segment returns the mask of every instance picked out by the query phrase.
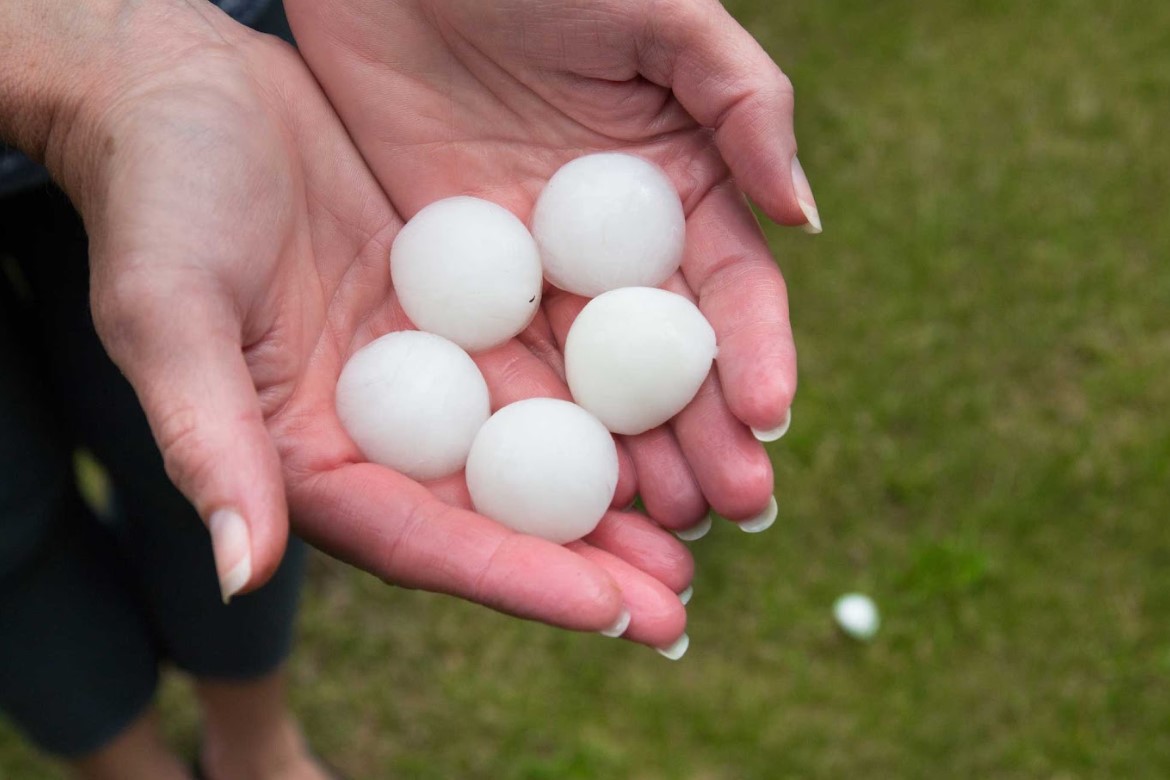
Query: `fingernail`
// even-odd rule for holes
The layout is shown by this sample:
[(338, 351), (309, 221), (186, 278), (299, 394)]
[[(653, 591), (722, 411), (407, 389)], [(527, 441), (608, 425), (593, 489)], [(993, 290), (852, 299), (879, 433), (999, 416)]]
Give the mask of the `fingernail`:
[(792, 412), (790, 407), (785, 413), (785, 417), (781, 424), (775, 428), (766, 430), (762, 429), (752, 428), (753, 435), (761, 442), (772, 442), (781, 438), (788, 432), (792, 419)]
[(684, 606), (689, 603), (693, 595), (693, 586), (688, 586), (677, 595)]
[(792, 160), (792, 180), (795, 193), (800, 207), (807, 221), (804, 230), (811, 234), (818, 234), (822, 232), (822, 225), (809, 182), (798, 159), (795, 156)]
[(612, 638), (620, 637), (628, 629), (631, 619), (631, 614), (627, 609), (623, 608), (621, 613), (618, 618), (612, 626), (599, 632), (604, 636)]
[(738, 523), (740, 529), (747, 533), (759, 533), (765, 531), (773, 525), (778, 515), (778, 504), (775, 496), (772, 496), (768, 506), (762, 513), (751, 519)]
[(687, 652), (689, 645), (689, 636), (684, 632), (677, 640), (667, 647), (661, 648), (656, 648), (658, 653), (668, 659), (674, 661), (678, 660)]
[(249, 530), (243, 518), (237, 512), (227, 509), (221, 509), (212, 514), (208, 523), (211, 536), (216, 568), (221, 587), (222, 598), (225, 604), (247, 584), (252, 573)]
[(705, 536), (712, 529), (712, 522), (710, 514), (701, 521), (688, 529), (681, 530), (673, 532), (681, 540), (689, 542), (698, 540)]

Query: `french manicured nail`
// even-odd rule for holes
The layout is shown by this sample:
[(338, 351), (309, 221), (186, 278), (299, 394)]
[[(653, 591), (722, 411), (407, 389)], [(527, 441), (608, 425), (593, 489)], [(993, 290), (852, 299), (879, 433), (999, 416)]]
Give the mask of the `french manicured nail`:
[(681, 540), (689, 542), (698, 540), (705, 536), (712, 529), (712, 521), (709, 514), (704, 519), (694, 526), (688, 529), (681, 530), (673, 532)]
[(677, 595), (684, 606), (689, 603), (693, 595), (693, 586), (688, 586)]
[(794, 190), (800, 207), (807, 221), (804, 230), (811, 234), (818, 234), (822, 232), (822, 225), (809, 182), (798, 159), (794, 157), (792, 161), (792, 178)]
[(221, 594), (225, 604), (245, 586), (251, 577), (252, 569), (249, 529), (241, 515), (231, 509), (222, 509), (212, 513), (208, 524), (211, 536), (216, 569), (221, 588)]
[(621, 613), (618, 618), (612, 626), (599, 632), (604, 636), (614, 638), (620, 637), (628, 629), (631, 619), (631, 614), (627, 609), (623, 608)]
[(788, 431), (790, 427), (792, 419), (792, 412), (790, 407), (786, 413), (784, 419), (780, 425), (772, 429), (762, 429), (752, 428), (752, 432), (756, 439), (762, 442), (773, 442), (783, 437)]
[(657, 648), (657, 652), (666, 658), (673, 661), (679, 660), (687, 651), (689, 646), (689, 636), (684, 632), (677, 640), (667, 647)]
[(778, 504), (774, 495), (768, 506), (762, 513), (751, 519), (738, 523), (740, 529), (747, 533), (759, 533), (765, 531), (773, 525), (778, 515)]

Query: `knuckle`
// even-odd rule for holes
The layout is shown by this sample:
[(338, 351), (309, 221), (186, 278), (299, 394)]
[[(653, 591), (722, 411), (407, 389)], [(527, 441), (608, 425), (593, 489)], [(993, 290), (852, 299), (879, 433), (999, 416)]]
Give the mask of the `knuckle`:
[(795, 88), (791, 78), (776, 65), (773, 80), (773, 89), (783, 97), (794, 98)]
[(697, 5), (696, 0), (646, 0), (638, 6), (646, 36), (651, 42), (667, 51), (676, 52), (694, 39), (697, 33), (696, 16)]
[(207, 481), (216, 461), (214, 448), (203, 431), (198, 411), (190, 406), (180, 406), (159, 417), (154, 427), (156, 439), (164, 464), (165, 471), (173, 483), (191, 499), (195, 490)]
[(91, 293), (91, 310), (97, 333), (116, 360), (118, 355), (125, 352), (147, 331), (151, 316), (149, 311), (153, 297), (150, 281), (144, 274), (127, 272), (116, 274), (95, 274), (94, 284)]
[(120, 257), (111, 261), (95, 263), (90, 299), (92, 315), (97, 333), (116, 363), (125, 368), (124, 362), (143, 357), (151, 344), (157, 342), (161, 327), (174, 321), (176, 311), (191, 308), (192, 292), (196, 287), (193, 279), (185, 279), (181, 273), (174, 272), (134, 257)]

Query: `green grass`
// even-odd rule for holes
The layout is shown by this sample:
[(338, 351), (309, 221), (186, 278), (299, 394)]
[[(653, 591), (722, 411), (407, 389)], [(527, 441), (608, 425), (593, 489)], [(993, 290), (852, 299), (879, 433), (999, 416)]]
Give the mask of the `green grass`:
[[(392, 589), (329, 561), (315, 561), (295, 660), (296, 704), (319, 751), (356, 777), (547, 779), (559, 778), (994, 777), (1165, 777), (1170, 775), (1170, 416), (1170, 186), (1170, 5), (1100, 2), (829, 2), (788, 4), (757, 0), (728, 4), (785, 67), (797, 86), (800, 149), (826, 224), (821, 237), (768, 229), (789, 285), (803, 373), (791, 434), (772, 448), (783, 519), (766, 534), (750, 538), (723, 524), (694, 547), (698, 565), (687, 658), (674, 665), (639, 647), (527, 625), (449, 599)], [(883, 608), (884, 629), (868, 647), (843, 640), (829, 623), (831, 601), (847, 590), (866, 590)], [(0, 726), (0, 778), (59, 777)], [(177, 742), (191, 749), (198, 736), (184, 688), (172, 679), (163, 706)]]

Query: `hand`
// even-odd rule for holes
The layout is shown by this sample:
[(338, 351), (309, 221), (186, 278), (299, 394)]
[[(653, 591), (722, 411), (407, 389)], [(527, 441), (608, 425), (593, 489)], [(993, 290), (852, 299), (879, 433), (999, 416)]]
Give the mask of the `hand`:
[[(289, 46), (246, 30), (209, 5), (140, 3), (120, 19), (122, 40), (80, 88), (69, 122), (51, 129), (45, 156), (82, 211), (91, 238), (92, 300), (99, 336), (140, 397), (172, 478), (209, 523), (225, 596), (263, 584), (278, 564), (288, 534), (288, 508), (301, 535), (321, 547), (395, 584), (454, 594), (521, 616), (584, 631), (612, 626), (625, 606), (634, 616), (627, 637), (660, 647), (681, 634), (686, 617), (675, 593), (690, 582), (691, 560), (679, 542), (636, 515), (612, 511), (591, 539), (566, 548), (514, 533), (466, 509), (466, 488), (458, 477), (427, 486), (362, 460), (334, 413), (334, 388), (342, 365), (353, 351), (383, 333), (409, 326), (391, 292), (387, 254), (401, 220), (364, 164), (308, 70)], [(496, 405), (526, 381), (503, 347), (480, 360)]]
[[(624, 149), (657, 161), (673, 177), (687, 208), (688, 245), (681, 273), (665, 286), (694, 298), (714, 327), (720, 344), (718, 366), (690, 406), (668, 425), (624, 441), (635, 462), (640, 492), (651, 516), (669, 529), (698, 524), (710, 504), (721, 514), (743, 521), (766, 508), (774, 490), (770, 460), (748, 428), (776, 428), (788, 411), (796, 386), (796, 363), (783, 282), (739, 186), (774, 219), (787, 224), (820, 224), (808, 185), (795, 158), (791, 85), (773, 62), (715, 0), (599, 0), (592, 2), (441, 0), (285, 0), (303, 54), (377, 178), (401, 214), (408, 217), (433, 200), (458, 193), (478, 194), (527, 216), (545, 180), (566, 160), (590, 151)], [(544, 300), (543, 314), (521, 339), (557, 367), (556, 349), (585, 300), (555, 291)]]

